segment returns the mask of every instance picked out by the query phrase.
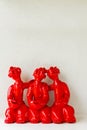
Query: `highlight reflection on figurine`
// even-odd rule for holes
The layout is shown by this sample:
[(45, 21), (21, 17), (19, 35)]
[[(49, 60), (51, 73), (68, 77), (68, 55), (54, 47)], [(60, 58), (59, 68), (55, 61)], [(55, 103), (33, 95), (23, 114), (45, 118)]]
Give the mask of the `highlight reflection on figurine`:
[(20, 123), (24, 123), (28, 121), (28, 115), (27, 111), (28, 113), (28, 108), (25, 104), (23, 100), (23, 91), (27, 86), (27, 84), (22, 82), (20, 77), (21, 73), (21, 69), (17, 67), (10, 67), (9, 71), (8, 76), (14, 80), (15, 80), (15, 83), (9, 87), (7, 95), (7, 99), (9, 108), (6, 110), (5, 115), (6, 116), (5, 123), (11, 123), (15, 122)]

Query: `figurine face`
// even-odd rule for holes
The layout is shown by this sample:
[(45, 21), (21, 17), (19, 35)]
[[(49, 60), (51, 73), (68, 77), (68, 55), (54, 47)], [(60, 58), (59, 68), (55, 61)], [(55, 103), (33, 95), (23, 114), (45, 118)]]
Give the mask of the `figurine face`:
[(16, 67), (10, 67), (9, 71), (8, 76), (14, 79), (14, 80), (18, 80), (20, 78), (21, 70), (20, 68)]
[(60, 72), (60, 70), (56, 67), (50, 67), (47, 73), (50, 78), (54, 80), (57, 79), (58, 79), (58, 75)]
[(44, 68), (39, 68), (35, 70), (33, 74), (33, 76), (34, 76), (36, 80), (40, 81), (46, 77), (45, 72), (46, 74), (46, 69)]

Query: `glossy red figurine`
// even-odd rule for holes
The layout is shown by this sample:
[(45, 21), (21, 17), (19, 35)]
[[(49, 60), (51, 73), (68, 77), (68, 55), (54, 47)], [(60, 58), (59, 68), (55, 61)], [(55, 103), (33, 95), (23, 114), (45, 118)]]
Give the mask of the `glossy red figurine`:
[[(9, 71), (8, 76), (14, 80), (15, 80), (14, 84), (9, 87), (7, 95), (8, 107), (5, 113), (5, 123), (15, 123), (13, 122), (22, 123), (28, 122), (35, 123), (41, 122), (44, 123), (52, 123), (50, 122), (57, 123), (61, 123), (65, 122), (72, 123), (76, 122), (76, 119), (74, 115), (74, 108), (68, 104), (70, 96), (70, 93), (67, 84), (63, 82), (58, 78), (58, 73), (59, 75), (60, 71), (57, 67), (51, 67), (47, 70), (44, 68), (38, 68), (33, 72), (34, 79), (26, 83), (24, 83), (21, 79), (21, 69), (18, 67), (10, 67)], [(50, 99), (49, 98), (49, 91), (54, 91), (54, 102), (52, 106), (50, 108), (47, 104)], [(28, 88), (27, 95), (27, 99), (29, 107), (26, 106), (23, 100), (23, 93), (25, 88)], [(44, 80), (46, 77), (47, 74), (49, 78), (53, 80), (53, 84), (49, 85), (41, 80)]]
[(69, 97), (70, 99), (70, 94), (67, 84), (59, 80), (58, 75), (60, 72), (60, 70), (56, 67), (50, 67), (47, 73), (49, 77), (49, 78), (53, 80), (53, 84), (50, 85), (50, 90), (53, 90), (54, 91), (54, 95), (55, 99), (54, 103), (51, 109), (52, 110), (51, 113), (51, 118), (54, 123), (60, 123), (65, 122), (72, 123), (76, 122), (76, 119), (74, 115), (74, 108), (72, 106), (68, 105)]
[(41, 121), (41, 122), (46, 123), (50, 123), (51, 121), (51, 114), (50, 109), (47, 105), (47, 104), (49, 100), (48, 85), (45, 83), (41, 81), (46, 77), (46, 69), (44, 68), (39, 68), (35, 70), (33, 74), (34, 78), (35, 79), (29, 82), (29, 86), (27, 96), (28, 103), (30, 108), (29, 109), (29, 121), (33, 123), (37, 123)]
[(22, 82), (20, 77), (21, 73), (21, 69), (17, 67), (10, 67), (9, 71), (8, 76), (14, 80), (15, 80), (15, 83), (9, 87), (7, 95), (8, 107), (8, 108), (5, 113), (6, 118), (5, 119), (5, 123), (11, 123), (15, 122), (20, 123), (24, 123), (28, 121), (28, 108), (25, 104), (23, 100), (23, 92), (24, 90), (27, 86), (27, 84)]

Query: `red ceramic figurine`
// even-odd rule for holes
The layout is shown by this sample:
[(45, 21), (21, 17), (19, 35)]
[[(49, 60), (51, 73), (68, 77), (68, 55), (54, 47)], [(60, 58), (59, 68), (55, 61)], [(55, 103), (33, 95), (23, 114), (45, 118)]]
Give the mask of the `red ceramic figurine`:
[(29, 86), (27, 95), (28, 103), (30, 108), (29, 109), (29, 121), (33, 123), (37, 123), (41, 121), (41, 122), (45, 123), (49, 123), (51, 122), (50, 109), (47, 105), (47, 103), (49, 100), (48, 85), (40, 80), (43, 80), (46, 76), (46, 69), (44, 68), (39, 68), (35, 70), (33, 74), (34, 78), (35, 79), (29, 82)]
[(28, 115), (27, 111), (28, 113), (28, 108), (25, 104), (23, 100), (23, 91), (27, 86), (27, 84), (22, 82), (20, 77), (21, 73), (21, 69), (17, 67), (10, 67), (8, 76), (14, 80), (15, 80), (15, 83), (9, 87), (7, 95), (8, 106), (9, 106), (5, 113), (6, 119), (5, 118), (5, 123), (11, 123), (15, 122), (20, 123), (24, 123), (28, 121)]
[[(74, 109), (72, 106), (68, 105), (69, 97), (70, 99), (70, 93), (67, 84), (63, 82), (58, 78), (58, 73), (59, 75), (60, 71), (57, 67), (51, 67), (47, 70), (44, 68), (38, 68), (33, 72), (34, 79), (28, 82), (29, 83), (24, 83), (21, 79), (21, 69), (17, 67), (10, 67), (8, 76), (14, 80), (15, 80), (15, 83), (9, 87), (7, 95), (8, 107), (5, 113), (6, 118), (5, 119), (5, 123), (13, 123), (15, 122), (20, 123), (24, 123), (28, 121), (32, 123), (36, 123), (40, 122), (45, 123), (52, 123), (50, 122), (57, 123), (61, 123), (65, 122), (72, 123), (76, 122), (76, 119), (74, 115)], [(47, 104), (50, 99), (49, 98), (49, 92), (50, 90), (54, 91), (54, 102), (52, 106), (50, 108)], [(27, 98), (29, 107), (26, 106), (23, 100), (23, 93), (25, 88), (28, 88), (27, 94)], [(48, 86), (48, 84), (42, 81), (45, 77), (46, 79), (46, 74), (47, 74), (49, 78), (53, 80), (53, 82), (52, 84)]]
[(50, 79), (51, 78), (53, 80), (53, 84), (51, 86), (50, 84), (50, 89), (54, 91), (54, 95), (55, 99), (54, 103), (51, 109), (52, 110), (51, 113), (51, 118), (54, 123), (60, 123), (65, 122), (72, 123), (76, 122), (76, 119), (74, 115), (74, 110), (72, 106), (68, 105), (69, 97), (70, 99), (70, 94), (67, 84), (59, 80), (58, 75), (60, 72), (60, 70), (56, 67), (50, 67), (48, 71), (48, 75)]

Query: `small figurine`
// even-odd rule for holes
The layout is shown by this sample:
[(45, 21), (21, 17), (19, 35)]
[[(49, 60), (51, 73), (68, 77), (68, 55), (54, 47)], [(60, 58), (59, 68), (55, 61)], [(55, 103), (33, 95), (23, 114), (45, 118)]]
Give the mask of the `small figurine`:
[(9, 71), (8, 76), (14, 80), (15, 80), (15, 83), (9, 87), (7, 95), (7, 99), (9, 108), (6, 110), (5, 115), (6, 116), (5, 123), (13, 123), (15, 122), (20, 123), (24, 123), (28, 121), (28, 108), (25, 104), (23, 100), (23, 92), (26, 87), (27, 89), (27, 84), (22, 82), (20, 77), (21, 73), (21, 69), (17, 67), (10, 67)]
[(48, 73), (49, 78), (53, 80), (53, 84), (50, 85), (50, 90), (53, 90), (54, 91), (54, 95), (55, 99), (54, 103), (51, 109), (52, 110), (51, 113), (51, 118), (54, 123), (60, 123), (65, 122), (72, 123), (76, 122), (76, 119), (74, 115), (74, 108), (72, 106), (68, 105), (69, 97), (70, 99), (70, 94), (67, 84), (59, 80), (58, 75), (60, 72), (60, 70), (56, 67), (50, 67), (48, 70), (47, 75)]
[(43, 123), (50, 123), (51, 121), (50, 109), (47, 105), (48, 101), (49, 101), (49, 97), (48, 86), (47, 84), (41, 81), (42, 80), (46, 77), (46, 69), (44, 68), (39, 68), (35, 70), (33, 74), (34, 78), (34, 80), (32, 80), (29, 82), (29, 86), (27, 96), (28, 103), (30, 108), (29, 109), (29, 121), (33, 123), (37, 123), (41, 121)]

